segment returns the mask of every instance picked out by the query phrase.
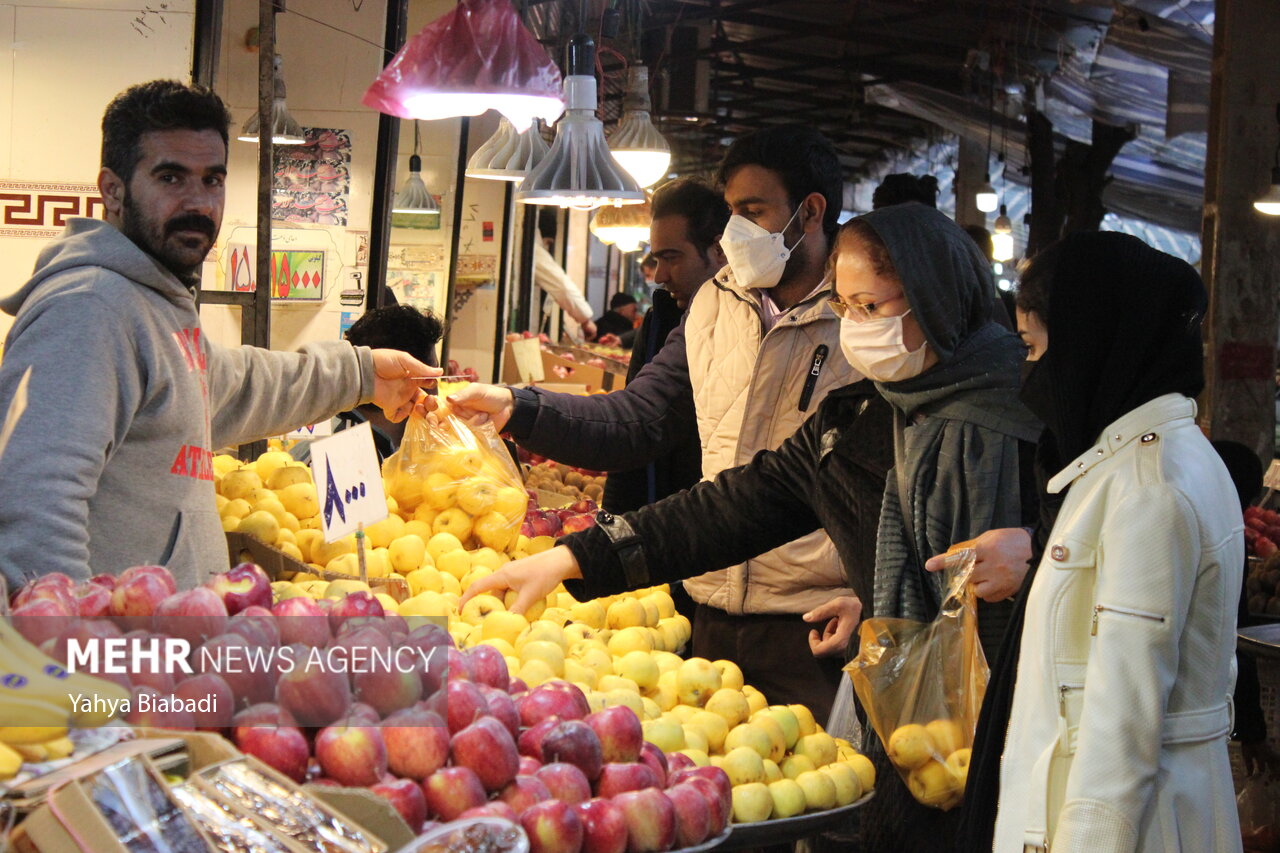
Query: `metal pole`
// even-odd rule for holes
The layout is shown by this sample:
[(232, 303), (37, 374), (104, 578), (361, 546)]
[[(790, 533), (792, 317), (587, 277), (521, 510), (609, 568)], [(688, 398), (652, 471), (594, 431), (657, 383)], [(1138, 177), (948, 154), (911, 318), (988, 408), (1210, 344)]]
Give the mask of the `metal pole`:
[(509, 315), (508, 295), (511, 290), (509, 283), (512, 267), (512, 251), (515, 208), (514, 195), (515, 183), (505, 181), (503, 231), (501, 244), (500, 265), (496, 285), (496, 312), (494, 349), (492, 375), (492, 382), (496, 384), (501, 380), (501, 361), (504, 350), (505, 336), (509, 329), (507, 319)]
[(464, 208), (465, 172), (468, 156), (469, 117), (461, 117), (458, 144), (458, 155), (455, 174), (455, 179), (450, 261), (443, 321), (444, 325), (444, 333), (441, 350), (441, 366), (448, 370), (450, 347), (451, 343), (458, 263), (458, 256)]
[[(387, 259), (389, 246), (391, 211), (395, 193), (394, 184), (399, 141), (400, 119), (380, 113), (377, 140), (371, 216), (366, 309), (372, 309), (385, 305)], [(388, 2), (384, 42), (384, 60), (388, 63), (405, 41), (407, 26), (407, 0)]]

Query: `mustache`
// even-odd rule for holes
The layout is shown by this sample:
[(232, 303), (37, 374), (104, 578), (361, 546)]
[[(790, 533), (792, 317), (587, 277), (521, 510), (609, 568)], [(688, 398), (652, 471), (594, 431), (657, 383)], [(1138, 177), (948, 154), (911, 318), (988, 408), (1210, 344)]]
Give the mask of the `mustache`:
[(216, 225), (211, 218), (200, 214), (188, 214), (170, 219), (165, 225), (165, 237), (179, 231), (196, 231), (204, 234), (211, 240), (215, 239), (216, 231)]

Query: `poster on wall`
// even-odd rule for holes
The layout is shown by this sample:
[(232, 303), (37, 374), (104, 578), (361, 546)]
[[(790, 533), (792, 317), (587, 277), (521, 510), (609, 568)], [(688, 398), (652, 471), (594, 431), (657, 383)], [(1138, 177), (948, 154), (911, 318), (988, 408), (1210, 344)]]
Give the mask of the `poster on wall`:
[[(287, 250), (273, 250), (271, 260), (271, 295), (272, 299), (315, 301), (323, 299), (326, 261), (326, 251), (318, 249), (291, 249)], [(256, 285), (256, 263), (254, 246), (233, 243), (228, 245), (227, 278), (231, 290), (238, 292), (254, 292)]]
[(273, 220), (287, 222), (343, 226), (347, 225), (350, 184), (351, 138), (348, 130), (302, 127), (306, 142), (301, 145), (278, 146), (274, 148)]
[(427, 310), (438, 313), (438, 300), (442, 299), (442, 273), (434, 271), (395, 269), (388, 269), (387, 285), (400, 304), (410, 305), (421, 310)]

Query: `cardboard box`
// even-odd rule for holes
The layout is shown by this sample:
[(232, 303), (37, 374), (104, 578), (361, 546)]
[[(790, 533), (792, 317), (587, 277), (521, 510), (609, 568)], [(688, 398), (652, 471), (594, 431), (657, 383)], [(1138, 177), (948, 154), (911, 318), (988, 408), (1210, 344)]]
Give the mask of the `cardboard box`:
[[(237, 532), (226, 532), (229, 555), (233, 565), (243, 562), (252, 562), (260, 566), (272, 581), (282, 580), (299, 572), (315, 573), (325, 580), (353, 579), (353, 576), (334, 572), (318, 571), (275, 548), (248, 534)], [(375, 592), (385, 592), (397, 601), (403, 601), (410, 596), (407, 581), (398, 575), (380, 578), (370, 578), (368, 583)]]

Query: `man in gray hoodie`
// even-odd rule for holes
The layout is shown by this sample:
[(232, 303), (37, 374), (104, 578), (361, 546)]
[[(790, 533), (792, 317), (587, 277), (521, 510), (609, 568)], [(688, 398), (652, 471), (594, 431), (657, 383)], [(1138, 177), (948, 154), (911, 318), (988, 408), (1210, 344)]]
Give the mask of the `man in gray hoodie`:
[(0, 461), (0, 568), (11, 587), (32, 577), (57, 571), (79, 579), (140, 564), (168, 565), (181, 589), (194, 586), (227, 566), (227, 551), (214, 500), (212, 450), (280, 433), (370, 401), (380, 405), (392, 420), (403, 420), (422, 396), (423, 378), (441, 373), (405, 353), (356, 347), (342, 341), (311, 344), (296, 353), (216, 345), (203, 335), (195, 296), (200, 266), (215, 241), (224, 208), (229, 113), (213, 91), (172, 81), (155, 81), (131, 87), (113, 100), (104, 114), (102, 164), (98, 180), (107, 220), (72, 219), (63, 235), (40, 254), (32, 278), (0, 307), (15, 318), (0, 367), (0, 413), (8, 411), (24, 375), (29, 374), (28, 404)]

